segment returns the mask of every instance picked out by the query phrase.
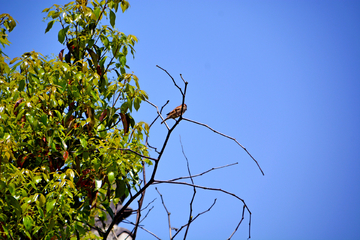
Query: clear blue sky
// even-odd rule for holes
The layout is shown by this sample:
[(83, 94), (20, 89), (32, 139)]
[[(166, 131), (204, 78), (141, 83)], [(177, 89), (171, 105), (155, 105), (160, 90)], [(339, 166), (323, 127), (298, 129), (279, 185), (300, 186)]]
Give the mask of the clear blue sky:
[[(252, 239), (289, 240), (315, 240), (360, 239), (360, 147), (360, 1), (258, 1), (254, 0), (230, 1), (156, 1), (130, 1), (131, 7), (125, 14), (118, 14), (116, 25), (123, 33), (136, 35), (139, 39), (135, 61), (129, 61), (131, 68), (140, 79), (142, 88), (147, 91), (152, 102), (160, 106), (170, 99), (166, 112), (179, 105), (181, 100), (180, 94), (166, 74), (154, 66), (159, 65), (169, 71), (181, 85), (180, 72), (189, 83), (186, 101), (188, 108), (185, 117), (204, 123), (235, 138), (248, 149), (259, 162), (265, 173), (264, 177), (245, 152), (232, 141), (224, 138), (202, 127), (183, 121), (173, 135), (162, 161), (157, 178), (163, 180), (187, 175), (185, 158), (181, 154), (180, 136), (193, 173), (199, 173), (211, 168), (235, 162), (240, 163), (233, 167), (216, 171), (194, 180), (196, 184), (221, 188), (234, 193), (245, 200), (252, 212)], [(42, 9), (56, 3), (63, 4), (68, 2), (51, 0), (23, 1), (1, 1), (0, 13), (9, 13), (20, 22), (9, 38), (13, 45), (4, 50), (9, 56), (15, 57), (27, 51), (35, 50), (46, 55), (57, 54), (63, 48), (57, 41), (57, 31), (44, 35), (46, 23), (42, 22)], [(225, 239), (230, 236), (240, 218), (242, 206), (240, 202), (225, 194), (199, 190), (194, 207), (195, 213), (205, 211), (217, 197), (217, 203), (212, 211), (200, 217), (190, 230), (188, 239)], [(173, 226), (179, 227), (186, 222), (192, 189), (178, 186), (158, 185), (170, 212)], [(143, 223), (147, 229), (164, 239), (168, 239), (167, 217), (157, 193), (152, 187), (148, 192), (146, 204), (156, 198), (154, 208)], [(166, 133), (165, 126), (158, 124), (152, 130), (151, 144), (160, 146)], [(144, 103), (144, 113), (136, 115), (136, 120), (152, 121), (156, 114), (153, 108)], [(247, 239), (248, 214), (245, 219), (233, 239)], [(140, 231), (139, 239), (154, 239), (144, 231)]]

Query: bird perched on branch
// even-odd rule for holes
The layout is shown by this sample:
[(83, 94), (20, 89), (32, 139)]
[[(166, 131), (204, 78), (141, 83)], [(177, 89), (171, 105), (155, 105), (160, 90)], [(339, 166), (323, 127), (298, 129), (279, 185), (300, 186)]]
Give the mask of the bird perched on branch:
[[(187, 109), (187, 105), (185, 103), (182, 108), (182, 105), (181, 105), (177, 107), (167, 114), (166, 120), (165, 118), (161, 123), (161, 124), (167, 120), (170, 119), (174, 119), (181, 116)], [(182, 113), (181, 111), (182, 109)]]

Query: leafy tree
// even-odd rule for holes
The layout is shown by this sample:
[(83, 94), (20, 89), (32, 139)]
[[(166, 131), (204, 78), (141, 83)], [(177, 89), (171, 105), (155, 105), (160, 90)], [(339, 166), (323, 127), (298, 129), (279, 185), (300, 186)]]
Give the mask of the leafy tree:
[[(196, 215), (192, 211), (192, 204), (196, 194), (196, 188), (218, 191), (231, 195), (243, 203), (242, 217), (230, 239), (243, 221), (245, 210), (251, 213), (244, 200), (225, 190), (195, 185), (188, 167), (189, 176), (165, 181), (155, 179), (157, 169), (171, 134), (181, 120), (205, 126), (214, 132), (233, 140), (248, 153), (262, 171), (258, 163), (242, 145), (233, 138), (219, 132), (204, 124), (183, 117), (187, 84), (180, 74), (184, 84), (184, 88), (179, 87), (173, 78), (165, 69), (159, 68), (169, 75), (182, 96), (182, 103), (169, 118), (179, 117), (170, 129), (165, 121), (165, 125), (168, 130), (161, 147), (155, 150), (157, 157), (150, 157), (148, 140), (150, 128), (160, 116), (163, 121), (162, 110), (149, 101), (146, 92), (141, 90), (138, 78), (128, 70), (127, 55), (134, 56), (134, 46), (137, 41), (136, 36), (123, 34), (115, 28), (116, 13), (121, 9), (122, 13), (130, 6), (126, 0), (78, 0), (62, 6), (57, 5), (44, 9), (48, 22), (45, 32), (50, 31), (54, 24), (60, 24), (61, 28), (58, 34), (58, 40), (64, 47), (56, 58), (49, 58), (35, 52), (28, 52), (10, 61), (3, 50), (10, 43), (7, 39), (7, 34), (13, 30), (17, 22), (7, 14), (0, 14), (0, 119), (0, 238), (9, 239), (106, 239), (115, 225), (121, 221), (129, 213), (127, 208), (135, 199), (139, 199), (135, 227), (132, 235), (135, 239), (141, 216), (141, 210), (146, 190), (150, 185), (164, 183), (188, 185), (194, 189), (188, 222), (172, 235), (173, 228), (169, 225), (171, 239), (185, 228), (185, 239), (190, 225), (200, 215), (210, 210), (216, 201), (205, 211)], [(156, 119), (149, 125), (144, 122), (136, 122), (132, 115), (133, 111), (138, 111), (144, 101), (155, 107), (157, 111)], [(145, 167), (153, 164), (151, 176), (146, 182)], [(200, 176), (217, 168), (195, 175)], [(187, 178), (192, 182), (178, 182)]]
[[(116, 12), (120, 9), (125, 12), (129, 5), (127, 1), (111, 0), (99, 2), (95, 0), (89, 4), (85, 1), (76, 1), (63, 6), (55, 5), (44, 10), (47, 14), (48, 24), (45, 32), (50, 30), (55, 22), (62, 25), (57, 38), (65, 47), (56, 59), (49, 59), (39, 53), (33, 52), (24, 53), (21, 57), (13, 59), (8, 66), (5, 55), (1, 49), (0, 62), (0, 110), (1, 114), (0, 123), (0, 172), (0, 232), (1, 237), (39, 239), (67, 239), (74, 236), (81, 237), (90, 234), (90, 226), (94, 226), (96, 215), (105, 222), (106, 212), (113, 216), (110, 206), (111, 202), (117, 204), (127, 197), (131, 188), (136, 189), (139, 184), (139, 174), (143, 168), (142, 162), (152, 163), (141, 155), (148, 156), (147, 147), (141, 142), (148, 133), (148, 125), (143, 122), (136, 122), (132, 117), (132, 111), (139, 110), (141, 103), (148, 95), (141, 89), (136, 75), (127, 72), (126, 60), (129, 52), (134, 56), (134, 46), (137, 41), (135, 36), (125, 34), (116, 30), (115, 25)], [(17, 23), (8, 15), (3, 13), (0, 17), (1, 23), (1, 43), (3, 47), (9, 44), (6, 34), (14, 28)], [(109, 25), (99, 25), (104, 20), (110, 21)]]

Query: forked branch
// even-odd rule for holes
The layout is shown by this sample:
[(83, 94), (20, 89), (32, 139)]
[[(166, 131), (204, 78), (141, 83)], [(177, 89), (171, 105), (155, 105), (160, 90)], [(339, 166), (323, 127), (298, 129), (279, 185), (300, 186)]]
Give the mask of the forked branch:
[(214, 188), (197, 185), (185, 182), (175, 182), (167, 180), (154, 180), (154, 184), (166, 183), (170, 184), (174, 184), (185, 185), (197, 188), (206, 190), (219, 191), (232, 196), (239, 200), (243, 203), (243, 207), (242, 216), (237, 226), (234, 231), (228, 239), (232, 239), (231, 238), (237, 230), (238, 228), (241, 224), (244, 218), (244, 214), (245, 210), (246, 209), (250, 216), (249, 219), (249, 239), (251, 236), (251, 231), (250, 233), (251, 227), (251, 212), (244, 200), (233, 193), (229, 192), (219, 188)]

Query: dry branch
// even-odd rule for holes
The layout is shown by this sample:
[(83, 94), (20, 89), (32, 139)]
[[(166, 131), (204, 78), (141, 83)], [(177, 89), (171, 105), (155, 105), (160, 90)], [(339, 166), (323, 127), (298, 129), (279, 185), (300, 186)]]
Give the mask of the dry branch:
[(264, 173), (256, 159), (249, 153), (247, 149), (243, 146), (234, 138), (224, 134), (220, 132), (215, 130), (207, 125), (190, 119), (184, 118), (183, 118), (184, 120), (195, 123), (196, 124), (204, 126), (208, 128), (214, 132), (225, 137), (230, 139), (236, 142), (241, 148), (247, 152), (247, 153), (255, 162), (263, 175), (264, 175)]
[(243, 208), (242, 217), (233, 233), (232, 234), (228, 239), (230, 239), (234, 234), (235, 233), (242, 222), (244, 218), (244, 213), (245, 209), (249, 212), (250, 216), (249, 227), (249, 237), (250, 239), (250, 234), (251, 216), (251, 212), (250, 210), (243, 199), (239, 197), (235, 194), (224, 190), (223, 189), (207, 187), (193, 184), (185, 182), (176, 182), (165, 180), (154, 180), (154, 184), (166, 183), (173, 184), (185, 185), (202, 189), (206, 190), (219, 191), (232, 196), (239, 200), (243, 203)]
[(172, 230), (170, 217), (171, 213), (168, 210), (164, 202), (162, 194), (161, 194), (157, 188), (155, 188), (159, 195), (160, 195), (161, 199), (163, 205), (165, 210), (166, 210), (168, 218), (169, 232), (169, 236), (171, 240), (172, 238), (172, 234), (171, 230)]

